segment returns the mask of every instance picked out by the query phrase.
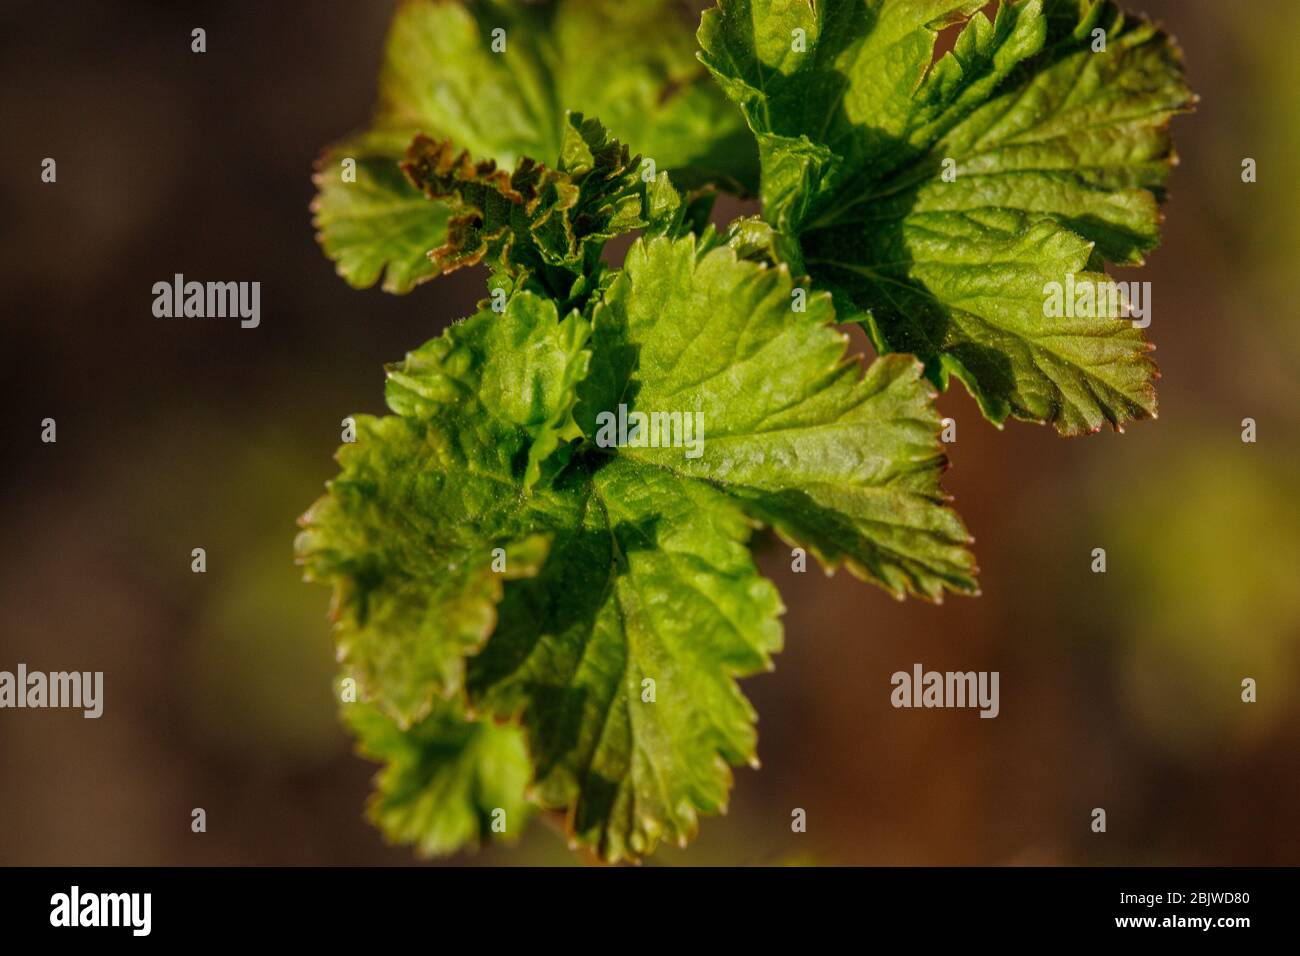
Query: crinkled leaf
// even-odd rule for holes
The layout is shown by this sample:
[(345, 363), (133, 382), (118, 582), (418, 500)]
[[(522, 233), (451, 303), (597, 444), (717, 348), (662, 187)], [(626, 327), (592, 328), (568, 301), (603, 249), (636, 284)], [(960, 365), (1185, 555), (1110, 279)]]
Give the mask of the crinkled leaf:
[(392, 841), (415, 844), (425, 855), (444, 855), (463, 848), (481, 845), (498, 834), (511, 841), (520, 834), (533, 810), (525, 795), (533, 773), (523, 734), (518, 726), (466, 719), (457, 706), (443, 703), (413, 725), (403, 728), (378, 707), (362, 702), (344, 704), (343, 715), (357, 736), (360, 753), (385, 765), (376, 778), (376, 790), (368, 804), (369, 817)]
[[(508, 575), (536, 574), (549, 542), (545, 536), (486, 536), (479, 525), (432, 524), (409, 512), (415, 501), (434, 502), (443, 509), (486, 507), (500, 486), (479, 476), (460, 477), (456, 470), (466, 464), (453, 446), (453, 437), (429, 425), (399, 418), (357, 418), (357, 443), (343, 447), (338, 456), (342, 472), (304, 517), (296, 548), (308, 579), (335, 587), (331, 614), (340, 658), (352, 668), (365, 692), (404, 726), (424, 716), (437, 698), (454, 696), (463, 685), (464, 655), (480, 648), (492, 632), (506, 574), (494, 573), (494, 549), (502, 549)], [(414, 473), (416, 467), (438, 467), (447, 470), (423, 476)]]
[[(463, 676), (424, 665), (429, 655), (468, 657), (463, 685), (475, 714), (522, 722), (535, 771), (534, 798), (543, 806), (568, 809), (573, 836), (611, 860), (640, 857), (662, 840), (686, 841), (700, 815), (724, 809), (734, 764), (755, 759), (754, 714), (734, 680), (768, 667), (781, 641), (779, 596), (757, 570), (745, 544), (755, 523), (766, 522), (832, 564), (844, 563), (900, 594), (973, 589), (965, 532), (939, 493), (938, 420), (916, 363), (895, 355), (879, 361), (862, 378), (857, 362), (847, 362), (827, 295), (812, 296), (805, 312), (793, 311), (789, 270), (741, 260), (727, 244), (704, 249), (688, 236), (637, 240), (624, 270), (595, 309), (591, 337), (575, 313), (559, 324), (548, 302), (518, 293), (502, 317), (485, 310), (416, 352), (390, 373), (390, 418), (359, 420), (357, 442), (341, 451), (342, 473), (307, 518), (299, 549), (312, 576), (335, 584), (344, 654), (388, 715), (423, 717)], [(636, 412), (701, 413), (706, 424), (698, 457), (681, 448), (595, 443), (599, 415), (621, 404)], [(530, 487), (531, 451), (557, 433), (560, 440)], [(473, 607), (493, 634), (460, 626), (454, 594)], [(504, 587), (480, 577), (495, 547), (505, 551)], [(401, 663), (399, 679), (365, 664), (386, 654)]]
[[(994, 422), (1010, 416), (1051, 421), (1070, 434), (1154, 414), (1153, 363), (1132, 324), (1112, 317), (1064, 320), (1044, 317), (1045, 286), (1110, 262), (1135, 263), (1158, 241), (1158, 202), (1173, 154), (1167, 126), (1170, 115), (1191, 105), (1177, 50), (1165, 35), (1143, 20), (1125, 17), (1109, 3), (1086, 0), (1029, 0), (1001, 5), (990, 22), (977, 0), (823, 0), (723, 0), (701, 22), (702, 58), (742, 110), (759, 140), (766, 217), (798, 240), (801, 260), (814, 279), (833, 287), (846, 310), (856, 309), (881, 350), (915, 352), (940, 386), (957, 374)], [(932, 64), (936, 30), (965, 19), (952, 50)], [(1092, 51), (1093, 30), (1105, 31), (1106, 52)], [(803, 31), (805, 50), (795, 50), (795, 31)], [(957, 178), (944, 180), (944, 159)]]
[[(492, 160), (507, 170), (525, 157), (552, 164), (560, 154), (568, 109), (600, 117), (618, 139), (652, 160), (686, 189), (712, 183), (736, 191), (752, 191), (757, 182), (757, 156), (745, 123), (696, 61), (689, 26), (672, 0), (564, 0), (549, 4), (477, 0), (405, 0), (396, 13), (387, 41), (373, 129), (328, 151), (318, 168), (317, 224), (322, 245), (352, 286), (367, 287), (386, 269), (384, 288), (403, 293), (435, 273), (423, 255), (442, 243), (447, 211), (424, 199), (395, 169), (416, 133), (452, 142), (478, 160)], [(342, 182), (337, 162), (346, 154), (358, 159), (357, 183)], [(493, 30), (504, 30), (505, 51), (493, 52)], [(400, 209), (403, 219), (390, 225), (383, 218)], [(422, 202), (427, 219), (415, 213)]]
[(517, 457), (526, 448), (522, 481), (527, 490), (539, 479), (541, 463), (560, 447), (561, 441), (580, 435), (572, 417), (577, 385), (586, 376), (591, 353), (587, 348), (589, 324), (575, 312), (558, 321), (555, 303), (527, 291), (512, 295), (500, 316), (487, 308), (406, 356), (403, 362), (388, 367), (387, 402), (398, 415), (430, 419), (459, 418), (483, 435), (485, 449), (490, 444)]
[[(904, 350), (925, 358), (942, 385), (952, 373), (968, 387), (988, 419), (1000, 423), (1009, 416), (1052, 423), (1062, 434), (1078, 434), (1154, 415), (1156, 404), (1151, 347), (1131, 321), (1101, 317), (1044, 317), (1050, 283), (1106, 283), (1106, 275), (1087, 271), (1093, 247), (1086, 240), (1048, 220), (1029, 222), (1022, 213), (991, 210), (977, 214), (911, 215), (902, 234), (862, 234), (856, 248), (880, 262), (904, 262), (864, 276), (847, 268), (841, 286), (869, 309), (864, 322), (879, 348)], [(819, 270), (818, 252), (805, 243), (809, 270)]]
[(511, 174), (498, 168), (493, 160), (476, 161), (449, 140), (435, 142), (421, 135), (412, 143), (402, 167), (412, 181), (428, 198), (445, 202), (452, 212), (445, 244), (429, 253), (435, 271), (446, 272), (487, 260), (497, 278), (508, 280), (511, 288), (521, 288), (530, 282), (568, 304), (596, 288), (591, 279), (602, 268), (599, 257), (605, 241), (617, 235), (648, 227), (662, 230), (677, 222), (683, 203), (664, 172), (649, 180), (642, 176), (642, 159), (630, 155), (627, 147), (612, 139), (598, 121), (570, 115), (556, 170), (524, 158)]
[(567, 475), (578, 521), (555, 536), (551, 557), (531, 586), (508, 589), (496, 635), (470, 665), (469, 684), (476, 706), (501, 716), (519, 715), (528, 729), (537, 778), (536, 799), (545, 806), (568, 808), (573, 837), (611, 861), (644, 856), (662, 839), (683, 843), (696, 831), (698, 814), (723, 811), (732, 779), (728, 763), (755, 762), (755, 714), (733, 680), (771, 667), (769, 655), (781, 647), (780, 600), (775, 588), (759, 575), (745, 544), (751, 529), (740, 509), (706, 484), (614, 455)]
[[(800, 312), (788, 270), (739, 261), (729, 245), (700, 254), (693, 236), (674, 243), (664, 239), (636, 243), (593, 321), (592, 370), (579, 388), (578, 424), (589, 437), (598, 436), (601, 413), (626, 403), (629, 412), (697, 414), (705, 432), (700, 455), (687, 456), (677, 447), (622, 447), (619, 454), (706, 482), (742, 505), (752, 518), (775, 527), (786, 538), (817, 553), (831, 566), (842, 562), (901, 597), (909, 592), (937, 600), (944, 589), (974, 590), (967, 534), (955, 514), (944, 505), (938, 479), (947, 462), (936, 437), (940, 423), (918, 363), (906, 356), (890, 356), (876, 361), (863, 376), (858, 360), (844, 358), (846, 337), (836, 330), (829, 294), (811, 294)], [(654, 419), (642, 442), (655, 436)]]
[[(443, 204), (431, 203), (409, 183), (399, 164), (411, 140), (399, 133), (375, 130), (334, 145), (320, 158), (314, 178), (319, 192), (312, 205), (318, 241), (329, 258), (335, 262), (340, 275), (355, 287), (366, 288), (383, 278), (383, 290), (400, 294), (437, 274), (427, 252), (445, 243), (450, 210)], [(345, 180), (355, 174), (355, 182)], [(348, 160), (356, 166), (345, 167)]]
[(522, 292), (511, 300), (503, 316), (487, 311), (455, 326), (390, 369), (388, 401), (397, 416), (356, 416), (356, 441), (342, 446), (337, 454), (341, 472), (303, 518), (296, 549), (309, 579), (334, 586), (333, 615), (340, 655), (360, 679), (364, 691), (404, 725), (425, 715), (436, 697), (451, 697), (462, 689), (465, 656), (478, 650), (493, 630), (503, 581), (537, 573), (549, 539), (529, 522), (528, 510), (546, 504), (528, 495), (546, 456), (555, 451), (566, 433), (577, 434), (571, 418), (576, 384), (586, 369), (586, 323), (575, 314), (558, 323), (553, 303)]

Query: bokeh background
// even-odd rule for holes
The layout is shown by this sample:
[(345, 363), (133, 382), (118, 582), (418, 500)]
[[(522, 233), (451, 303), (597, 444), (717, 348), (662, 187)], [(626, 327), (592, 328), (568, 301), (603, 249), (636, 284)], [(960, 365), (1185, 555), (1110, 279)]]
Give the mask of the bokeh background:
[[(0, 3), (0, 252), (0, 364), (4, 449), (0, 471), (0, 668), (104, 670), (106, 713), (96, 722), (66, 711), (0, 711), (0, 864), (356, 864), (416, 862), (409, 849), (388, 846), (362, 816), (374, 766), (357, 757), (336, 719), (326, 590), (302, 584), (291, 557), (296, 518), (330, 478), (343, 415), (382, 411), (382, 365), (436, 334), (481, 295), (483, 275), (465, 271), (400, 297), (348, 289), (316, 247), (307, 209), (315, 154), (368, 119), (390, 2), (148, 3)], [(977, 539), (984, 595), (935, 606), (893, 600), (845, 575), (791, 574), (788, 553), (769, 540), (759, 559), (785, 595), (787, 644), (774, 673), (745, 682), (760, 715), (762, 770), (739, 769), (730, 815), (706, 820), (690, 850), (661, 849), (652, 864), (1300, 864), (1300, 510), (1296, 509), (1300, 214), (1299, 11), (1292, 0), (1133, 0), (1181, 40), (1201, 108), (1174, 123), (1182, 162), (1172, 177), (1163, 244), (1136, 278), (1152, 280), (1161, 408), (1159, 421), (1072, 441), (1030, 424), (987, 425), (958, 386), (940, 401), (959, 426), (946, 484)], [(1001, 716), (890, 708), (889, 674), (912, 666), (1001, 671)], [(154, 319), (151, 285), (173, 275), (262, 282), (262, 326)], [(536, 821), (520, 844), (456, 858), (471, 864), (577, 863), (556, 833)], [(192, 27), (207, 29), (208, 53), (189, 53)], [(1107, 548), (1109, 573), (1090, 573), (1092, 548)], [(40, 161), (57, 158), (58, 184), (40, 183)], [(208, 573), (190, 573), (190, 550), (207, 548)], [(39, 442), (42, 418), (57, 419), (58, 444)], [(1108, 833), (1090, 832), (1091, 808), (1107, 808)], [(1242, 677), (1258, 680), (1258, 703), (1240, 702)], [(1257, 159), (1258, 183), (1241, 183), (1241, 158)], [(1257, 419), (1259, 442), (1242, 444), (1241, 419)], [(192, 807), (206, 808), (208, 832), (190, 832)], [(807, 810), (808, 833), (791, 833), (793, 807)]]

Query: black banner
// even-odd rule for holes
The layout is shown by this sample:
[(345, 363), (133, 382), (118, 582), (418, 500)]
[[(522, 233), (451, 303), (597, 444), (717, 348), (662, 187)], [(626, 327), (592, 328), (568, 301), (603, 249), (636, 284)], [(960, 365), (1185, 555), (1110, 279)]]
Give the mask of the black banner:
[(533, 945), (550, 935), (611, 938), (608, 932), (683, 940), (701, 923), (741, 938), (777, 928), (869, 935), (920, 932), (927, 942), (952, 937), (997, 941), (1041, 938), (1044, 933), (1150, 942), (1207, 939), (1228, 945), (1259, 932), (1278, 933), (1292, 922), (1295, 870), (1167, 868), (1133, 869), (713, 869), (633, 868), (509, 869), (430, 867), (397, 869), (101, 868), (42, 868), (0, 870), (0, 912), (7, 941), (75, 936), (82, 944), (109, 940), (222, 943), (268, 941), (372, 944), (387, 934), (415, 933), (434, 947), (470, 930), (496, 943), (514, 939)]

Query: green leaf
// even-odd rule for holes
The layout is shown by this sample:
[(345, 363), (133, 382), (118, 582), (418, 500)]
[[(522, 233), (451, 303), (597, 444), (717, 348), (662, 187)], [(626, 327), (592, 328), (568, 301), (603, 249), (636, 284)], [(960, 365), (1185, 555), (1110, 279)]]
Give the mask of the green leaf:
[[(431, 203), (409, 183), (399, 165), (411, 139), (403, 134), (376, 130), (333, 145), (320, 159), (313, 179), (319, 191), (311, 206), (318, 240), (327, 256), (336, 263), (339, 275), (357, 289), (372, 286), (382, 277), (384, 291), (401, 294), (437, 274), (428, 252), (445, 242), (450, 211), (445, 205)], [(355, 165), (354, 169), (344, 167), (348, 160)], [(344, 180), (355, 174), (355, 182)]]
[(672, 447), (622, 447), (619, 454), (706, 482), (740, 504), (752, 519), (771, 525), (793, 543), (814, 551), (830, 566), (842, 563), (900, 597), (909, 592), (937, 600), (944, 589), (974, 590), (966, 532), (953, 512), (945, 507), (937, 478), (947, 463), (936, 437), (941, 423), (915, 360), (895, 355), (877, 361), (862, 375), (859, 361), (843, 357), (847, 337), (832, 328), (834, 314), (828, 294), (807, 295), (805, 311), (799, 311), (788, 269), (738, 261), (736, 250), (726, 245), (700, 255), (694, 236), (674, 243), (662, 238), (636, 244), (594, 318), (592, 371), (579, 387), (578, 424), (589, 437), (597, 437), (600, 414), (626, 402), (630, 413), (689, 411), (700, 416), (705, 431), (701, 455), (693, 458)]
[(536, 797), (541, 806), (567, 808), (573, 837), (610, 861), (642, 857), (663, 838), (684, 844), (696, 830), (698, 814), (724, 811), (732, 777), (727, 763), (756, 762), (755, 714), (734, 679), (772, 668), (769, 655), (779, 649), (781, 604), (775, 587), (759, 575), (745, 544), (751, 529), (740, 509), (706, 484), (615, 456), (605, 461), (587, 461), (567, 477), (577, 521), (556, 534), (550, 560), (528, 587), (511, 588), (502, 604), (499, 628), (483, 652), (471, 661), (468, 682), (476, 708), (504, 717), (518, 715), (528, 730), (537, 779)]
[(392, 841), (415, 844), (425, 855), (442, 855), (485, 843), (504, 827), (504, 838), (513, 841), (524, 828), (533, 810), (525, 795), (533, 773), (522, 731), (514, 725), (466, 720), (454, 705), (442, 704), (420, 721), (404, 729), (378, 708), (362, 701), (343, 705), (345, 719), (359, 739), (358, 750), (366, 757), (386, 764), (376, 778), (376, 790), (368, 804), (369, 817)]
[[(390, 372), (388, 419), (359, 419), (357, 442), (341, 450), (342, 474), (308, 515), (298, 550), (312, 577), (333, 584), (343, 653), (387, 715), (418, 720), (458, 688), (482, 719), (517, 720), (526, 730), (537, 804), (567, 810), (573, 837), (611, 860), (641, 857), (663, 839), (685, 842), (696, 829), (698, 815), (725, 809), (732, 764), (755, 761), (754, 714), (734, 680), (768, 668), (781, 639), (779, 595), (759, 574), (746, 545), (754, 525), (767, 523), (832, 566), (842, 564), (900, 594), (974, 590), (966, 533), (938, 489), (942, 455), (931, 391), (914, 360), (890, 355), (861, 375), (858, 361), (847, 361), (827, 294), (815, 295), (798, 311), (788, 269), (739, 259), (731, 245), (702, 245), (691, 236), (640, 238), (594, 312), (590, 335), (576, 312), (558, 324), (550, 302), (518, 292), (502, 317), (484, 310), (419, 350)], [(706, 422), (697, 445), (678, 427), (676, 444), (607, 441), (601, 430), (621, 403), (629, 415), (659, 412)], [(493, 547), (507, 553), (503, 572), (488, 576)], [(446, 665), (455, 654), (467, 660), (467, 671)]]
[[(519, 495), (506, 462), (488, 453), (475, 433), (454, 431), (441, 423), (408, 418), (357, 416), (357, 440), (338, 452), (341, 472), (325, 495), (304, 515), (296, 549), (308, 579), (334, 586), (333, 618), (340, 657), (357, 674), (363, 690), (405, 726), (428, 712), (436, 697), (451, 697), (462, 689), (464, 655), (480, 648), (493, 630), (505, 575), (493, 572), (494, 549), (503, 550), (509, 575), (535, 574), (546, 551), (547, 538), (523, 533), (511, 535), (508, 508)], [(463, 523), (443, 519), (461, 516)]]
[(523, 292), (511, 300), (503, 316), (485, 310), (416, 351), (389, 371), (388, 403), (398, 416), (356, 416), (356, 441), (342, 446), (337, 456), (342, 471), (304, 517), (296, 548), (308, 579), (334, 586), (333, 616), (340, 656), (359, 677), (363, 690), (404, 726), (427, 714), (436, 697), (452, 697), (463, 689), (464, 656), (479, 649), (492, 631), (504, 581), (536, 574), (549, 542), (528, 518), (529, 507), (544, 507), (544, 499), (528, 504), (528, 489), (539, 477), (543, 459), (557, 449), (564, 434), (577, 432), (572, 422), (575, 383), (586, 371), (586, 323), (575, 314), (558, 323), (553, 303)]
[[(568, 110), (601, 117), (615, 137), (646, 156), (687, 190), (710, 184), (740, 192), (753, 191), (757, 182), (757, 156), (742, 119), (697, 63), (689, 28), (673, 0), (571, 0), (542, 4), (482, 0), (462, 3), (445, 0), (406, 0), (397, 10), (387, 41), (375, 119), (369, 132), (331, 148), (318, 164), (316, 218), (321, 244), (350, 285), (366, 288), (386, 269), (384, 289), (402, 293), (435, 274), (423, 256), (443, 242), (448, 211), (425, 200), (396, 170), (407, 146), (417, 134), (451, 142), (472, 156), (510, 170), (525, 157), (552, 164), (560, 155)], [(357, 183), (343, 182), (338, 164), (345, 155), (358, 159)], [(493, 30), (504, 30), (505, 50), (493, 52)], [(401, 220), (390, 223), (384, 218), (400, 210)]]
[[(1103, 261), (1135, 265), (1156, 244), (1163, 184), (1173, 157), (1167, 121), (1194, 101), (1183, 82), (1180, 55), (1163, 32), (1100, 1), (1038, 0), (1001, 4), (990, 21), (975, 0), (920, 0), (901, 4), (874, 0), (724, 0), (701, 21), (702, 58), (742, 110), (760, 142), (765, 216), (799, 243), (799, 259), (815, 280), (832, 288), (846, 316), (860, 319), (881, 351), (909, 351), (924, 359), (930, 379), (945, 387), (951, 374), (961, 379), (995, 423), (1010, 416), (1051, 422), (1067, 435), (1154, 414), (1153, 366), (1139, 332), (1114, 316), (1065, 321), (1044, 317), (1045, 287), (1074, 277), (1096, 281)], [(932, 63), (937, 30), (964, 20), (952, 51)], [(1106, 52), (1093, 52), (1093, 30), (1105, 31)], [(792, 48), (803, 30), (804, 52)]]
[(522, 477), (525, 489), (531, 488), (539, 478), (542, 463), (566, 441), (579, 435), (573, 416), (577, 384), (586, 376), (591, 353), (586, 347), (590, 325), (575, 312), (558, 322), (555, 303), (527, 291), (512, 295), (499, 317), (489, 307), (406, 356), (402, 363), (388, 366), (387, 403), (398, 415), (435, 420), (455, 420), (461, 430), (482, 436), (478, 452), (484, 462), (496, 455), (496, 466), (503, 476), (514, 470), (522, 450), (527, 450)]

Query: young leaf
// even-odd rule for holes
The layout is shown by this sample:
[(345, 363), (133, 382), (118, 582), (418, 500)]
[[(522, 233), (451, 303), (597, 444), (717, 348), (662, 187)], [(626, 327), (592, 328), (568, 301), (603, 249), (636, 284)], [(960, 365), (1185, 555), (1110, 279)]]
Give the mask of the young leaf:
[(463, 689), (463, 657), (479, 649), (492, 631), (504, 581), (537, 573), (547, 549), (548, 536), (529, 517), (529, 509), (546, 507), (546, 498), (529, 501), (528, 488), (539, 477), (542, 461), (571, 432), (575, 382), (586, 372), (586, 323), (576, 314), (559, 323), (552, 303), (523, 292), (511, 300), (503, 316), (486, 311), (448, 330), (389, 370), (388, 403), (398, 416), (356, 416), (357, 439), (338, 451), (341, 473), (302, 519), (296, 548), (308, 578), (335, 587), (333, 615), (341, 658), (358, 677), (365, 693), (405, 727), (427, 714), (436, 697), (452, 697)]
[[(587, 322), (575, 312), (558, 322), (554, 302), (524, 291), (511, 296), (501, 317), (484, 310), (408, 355), (402, 363), (389, 366), (386, 398), (392, 411), (408, 417), (445, 420), (459, 418), (482, 435), (485, 451), (493, 445), (498, 453), (527, 446), (522, 478), (526, 490), (538, 481), (542, 462), (560, 447), (561, 442), (580, 435), (572, 415), (578, 383), (587, 375), (590, 353), (586, 346), (590, 330)], [(518, 457), (511, 459), (509, 468), (518, 471)]]
[[(416, 844), (425, 855), (442, 855), (484, 843), (498, 832), (513, 840), (524, 828), (533, 809), (524, 796), (533, 772), (521, 729), (511, 725), (466, 720), (454, 705), (442, 703), (420, 721), (404, 729), (375, 707), (361, 701), (343, 706), (344, 717), (358, 738), (358, 750), (366, 757), (386, 764), (376, 778), (376, 790), (368, 804), (369, 817), (392, 841)], [(494, 822), (505, 829), (494, 831)]]
[[(694, 832), (697, 814), (722, 810), (730, 777), (714, 750), (731, 763), (754, 759), (752, 714), (729, 680), (762, 667), (779, 644), (779, 598), (740, 549), (750, 521), (768, 523), (834, 565), (842, 562), (901, 596), (907, 590), (937, 599), (943, 588), (971, 592), (974, 572), (962, 523), (943, 505), (937, 479), (943, 465), (931, 395), (914, 361), (896, 355), (880, 360), (860, 379), (858, 362), (844, 362), (844, 337), (833, 330), (828, 296), (814, 296), (806, 313), (792, 312), (789, 271), (740, 261), (728, 246), (700, 255), (694, 238), (639, 240), (594, 318), (592, 367), (575, 416), (589, 438), (600, 438), (602, 414), (626, 403), (628, 414), (680, 411), (708, 422), (700, 457), (644, 439), (586, 459), (589, 476), (572, 476), (584, 499), (582, 527), (556, 535), (550, 556), (538, 577), (507, 590), (496, 635), (470, 665), (468, 684), (476, 704), (504, 716), (522, 712), (536, 766), (539, 801), (569, 808), (573, 833), (609, 859), (641, 856), (662, 839), (684, 841)], [(655, 681), (656, 703), (644, 702), (645, 680)]]
[[(754, 759), (753, 712), (733, 681), (769, 666), (781, 640), (779, 596), (758, 573), (745, 545), (754, 524), (767, 523), (832, 564), (843, 564), (899, 594), (975, 589), (966, 533), (939, 491), (938, 418), (916, 362), (898, 355), (881, 359), (860, 379), (858, 362), (848, 361), (825, 293), (793, 311), (789, 269), (740, 260), (728, 244), (703, 249), (691, 235), (638, 240), (594, 314), (590, 338), (577, 313), (558, 324), (549, 302), (518, 293), (503, 317), (485, 310), (419, 350), (389, 380), (390, 418), (359, 420), (357, 442), (339, 453), (344, 472), (306, 518), (298, 550), (313, 577), (334, 584), (342, 647), (387, 714), (418, 720), (462, 682), (475, 714), (520, 721), (526, 729), (538, 804), (568, 809), (573, 836), (613, 861), (649, 853), (660, 839), (687, 840), (700, 815), (724, 808), (733, 764)], [(643, 430), (624, 443), (601, 431), (622, 404), (627, 414), (677, 414), (677, 437)], [(494, 546), (505, 551), (504, 587), (489, 588), (480, 572)], [(456, 611), (466, 605), (489, 630), (464, 627)], [(442, 665), (453, 653), (468, 656), (468, 673)], [(681, 422), (705, 421), (689, 446)], [(533, 451), (558, 433), (559, 440), (544, 457)], [(527, 401), (510, 396), (513, 382), (524, 382)], [(385, 671), (366, 663), (387, 660), (400, 665)]]
[[(1001, 4), (992, 22), (980, 12), (981, 0), (924, 0), (894, 4), (878, 0), (723, 0), (702, 18), (702, 59), (742, 110), (760, 142), (765, 216), (798, 242), (801, 262), (814, 279), (834, 289), (846, 315), (855, 309), (880, 350), (917, 353), (938, 385), (959, 377), (992, 421), (1015, 417), (1052, 422), (1067, 435), (1154, 414), (1153, 365), (1138, 331), (1112, 316), (1064, 321), (1043, 316), (1046, 287), (1099, 268), (1104, 260), (1133, 265), (1156, 244), (1163, 182), (1173, 158), (1167, 120), (1191, 104), (1177, 50), (1162, 32), (1100, 0), (1028, 0)], [(964, 21), (953, 50), (932, 64), (936, 30)]]
[(619, 454), (706, 482), (740, 504), (752, 519), (769, 524), (792, 542), (815, 552), (830, 566), (842, 563), (900, 597), (909, 592), (938, 600), (944, 588), (965, 592), (974, 589), (966, 532), (953, 512), (943, 506), (938, 477), (947, 462), (935, 437), (940, 427), (930, 389), (920, 380), (918, 364), (908, 356), (889, 356), (874, 363), (863, 378), (858, 361), (844, 359), (846, 337), (833, 329), (834, 315), (828, 294), (809, 295), (804, 312), (793, 309), (793, 283), (786, 267), (771, 269), (737, 259), (736, 250), (724, 246), (699, 256), (693, 236), (676, 243), (661, 239), (636, 244), (594, 318), (591, 373), (579, 387), (578, 424), (589, 437), (597, 436), (599, 414), (623, 402), (631, 411), (691, 410), (707, 429), (702, 454), (694, 458), (668, 447), (624, 447)]
[(648, 182), (642, 177), (640, 158), (630, 156), (627, 147), (610, 138), (600, 122), (573, 113), (568, 117), (558, 168), (553, 171), (525, 157), (511, 174), (497, 168), (492, 160), (476, 162), (448, 140), (438, 143), (420, 135), (411, 145), (401, 169), (428, 198), (443, 201), (452, 213), (445, 243), (429, 253), (435, 272), (447, 272), (486, 260), (499, 281), (516, 290), (530, 283), (567, 305), (577, 303), (594, 289), (604, 243), (614, 236), (647, 227), (662, 231), (674, 223), (683, 204), (664, 172)]
[[(478, 160), (491, 160), (507, 170), (525, 157), (552, 163), (561, 150), (567, 109), (601, 117), (620, 141), (631, 144), (686, 189), (713, 183), (739, 192), (752, 191), (757, 182), (757, 156), (741, 117), (696, 62), (689, 28), (672, 0), (562, 0), (549, 4), (478, 0), (403, 0), (388, 35), (375, 119), (369, 131), (329, 149), (318, 165), (315, 210), (320, 243), (349, 284), (366, 288), (383, 272), (386, 291), (404, 292), (435, 274), (424, 255), (444, 242), (448, 211), (424, 199), (396, 170), (410, 141), (419, 133), (437, 141), (449, 140)], [(357, 159), (357, 182), (344, 182), (338, 164), (347, 155)]]
[[(327, 256), (336, 263), (339, 274), (355, 287), (366, 288), (383, 278), (383, 287), (386, 292), (402, 293), (437, 274), (427, 252), (445, 242), (450, 211), (445, 205), (431, 203), (411, 185), (398, 164), (411, 139), (400, 132), (376, 130), (350, 138), (329, 148), (319, 161), (313, 178), (319, 192), (312, 205), (318, 240)], [(345, 161), (355, 162), (355, 182), (345, 181)]]
[(770, 655), (781, 648), (780, 600), (774, 586), (760, 576), (745, 545), (752, 529), (739, 508), (707, 484), (613, 455), (607, 460), (585, 461), (565, 478), (575, 506), (573, 524), (556, 533), (550, 559), (528, 587), (510, 588), (500, 608), (500, 624), (485, 650), (470, 662), (468, 685), (476, 709), (502, 717), (518, 716), (527, 729), (537, 779), (535, 796), (542, 806), (568, 809), (573, 838), (611, 861), (642, 857), (663, 838), (684, 844), (696, 831), (698, 814), (723, 811), (732, 779), (728, 764), (756, 763), (755, 714), (734, 679), (771, 668)]

